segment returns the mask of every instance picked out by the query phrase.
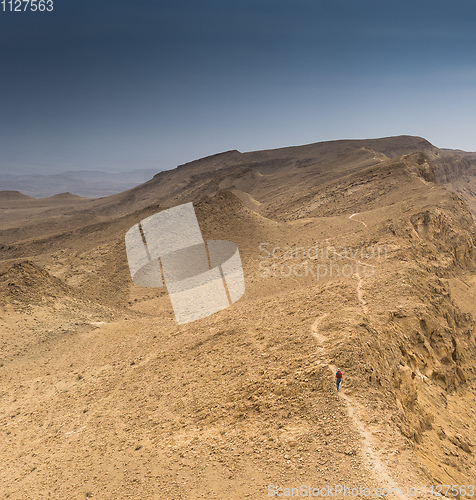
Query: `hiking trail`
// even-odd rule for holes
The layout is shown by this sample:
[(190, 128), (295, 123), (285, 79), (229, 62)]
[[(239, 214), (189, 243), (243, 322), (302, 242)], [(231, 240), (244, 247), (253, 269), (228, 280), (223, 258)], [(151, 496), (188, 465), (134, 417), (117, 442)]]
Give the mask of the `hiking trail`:
[[(366, 228), (367, 226), (367, 224), (363, 221), (356, 219), (355, 220), (355, 221), (360, 223), (364, 225)], [(353, 220), (353, 217), (359, 214), (357, 213), (355, 213), (349, 216), (350, 221), (351, 220)]]
[[(361, 437), (361, 450), (364, 464), (367, 466), (374, 481), (381, 487), (399, 488), (401, 492), (398, 498), (409, 500), (409, 498), (406, 494), (406, 486), (401, 485), (397, 485), (386, 465), (382, 461), (378, 448), (378, 444), (372, 434), (372, 432), (366, 425), (364, 421), (367, 412), (363, 406), (353, 398), (341, 389), (337, 394), (344, 402), (349, 416)], [(331, 363), (327, 355), (327, 351), (323, 343), (327, 341), (327, 337), (319, 332), (319, 326), (330, 313), (325, 313), (317, 318), (311, 327), (311, 333), (318, 343), (319, 342), (318, 362), (323, 365), (327, 366), (333, 378), (338, 368)]]
[[(399, 489), (401, 493), (398, 497), (399, 499), (410, 500), (406, 493), (406, 485), (397, 485), (389, 470), (383, 461), (379, 450), (379, 446), (373, 435), (374, 432), (378, 433), (377, 429), (372, 430), (366, 425), (365, 421), (370, 421), (368, 412), (363, 405), (340, 388), (337, 396), (345, 403), (347, 412), (355, 428), (360, 435), (361, 439), (360, 447), (363, 459), (363, 463), (367, 466), (371, 476), (379, 487), (387, 487)], [(321, 324), (329, 315), (329, 313), (324, 313), (315, 320), (311, 327), (311, 332), (313, 336), (318, 343), (318, 363), (328, 368), (333, 379), (338, 368), (331, 363), (325, 345), (328, 337), (319, 332), (319, 328)], [(358, 280), (356, 288), (357, 297), (360, 304), (365, 315), (369, 314), (366, 300), (364, 298), (364, 280), (360, 272), (357, 272), (356, 276)], [(359, 213), (354, 213), (348, 218), (362, 224), (367, 227), (366, 223), (357, 219), (352, 219)], [(352, 259), (363, 266), (368, 265), (361, 262), (357, 259)], [(345, 389), (345, 379), (343, 385)]]

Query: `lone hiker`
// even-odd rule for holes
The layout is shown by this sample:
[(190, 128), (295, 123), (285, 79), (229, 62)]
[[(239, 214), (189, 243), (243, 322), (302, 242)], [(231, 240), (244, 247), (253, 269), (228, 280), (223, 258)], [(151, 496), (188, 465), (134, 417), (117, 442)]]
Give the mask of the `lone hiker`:
[(336, 374), (336, 383), (337, 391), (339, 391), (339, 387), (341, 382), (342, 382), (342, 374), (339, 368), (338, 367)]

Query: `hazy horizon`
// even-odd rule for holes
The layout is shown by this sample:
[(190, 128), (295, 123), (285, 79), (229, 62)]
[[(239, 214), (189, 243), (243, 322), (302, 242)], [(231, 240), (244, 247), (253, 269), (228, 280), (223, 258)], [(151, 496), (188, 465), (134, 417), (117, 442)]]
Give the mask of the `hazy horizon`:
[[(14, 170), (13, 172), (7, 167), (0, 165), (0, 176), (32, 176), (36, 175), (49, 176), (90, 172), (102, 173), (115, 175), (116, 174), (123, 174), (143, 172), (153, 172), (158, 173), (165, 170), (171, 170), (183, 164), (225, 152), (230, 150), (224, 151), (217, 151), (208, 155), (192, 158), (184, 162), (169, 166), (164, 168), (146, 167), (132, 167), (128, 168), (124, 166), (119, 169), (112, 166), (103, 166), (87, 165), (82, 168), (80, 164), (68, 167), (64, 166), (60, 166), (52, 169), (50, 165), (33, 167), (22, 169), (21, 167)], [(350, 140), (373, 139), (379, 139), (384, 137), (367, 137), (365, 138), (356, 138), (330, 139), (327, 141), (315, 141), (318, 142), (330, 142)], [(292, 144), (280, 146), (276, 148), (267, 148), (266, 150), (281, 149), (281, 148), (305, 146), (312, 143), (304, 144)], [(447, 149), (456, 151), (471, 152), (476, 152), (476, 151), (463, 150), (460, 148), (448, 148), (428, 141), (440, 149)], [(251, 151), (238, 151), (241, 153), (245, 153), (264, 150), (266, 149), (258, 149)], [(424, 137), (423, 139), (429, 140)]]
[(422, 136), (437, 147), (476, 151), (474, 132), (476, 73), (473, 54), (476, 48), (476, 6), (468, 0), (452, 2), (423, 0), (418, 3), (335, 0), (331, 3), (302, 0), (293, 3), (277, 0), (222, 2), (207, 0), (198, 4), (187, 1), (170, 4), (143, 1), (140, 7), (127, 1), (94, 3), (89, 0), (73, 4), (54, 3), (54, 12), (2, 12), (0, 19), (0, 41), (5, 49), (0, 90), (3, 99), (0, 117), (0, 171), (15, 173), (56, 173), (73, 170), (126, 171), (137, 169), (166, 170), (199, 158), (232, 149), (244, 152), (343, 139), (363, 139), (402, 135)]

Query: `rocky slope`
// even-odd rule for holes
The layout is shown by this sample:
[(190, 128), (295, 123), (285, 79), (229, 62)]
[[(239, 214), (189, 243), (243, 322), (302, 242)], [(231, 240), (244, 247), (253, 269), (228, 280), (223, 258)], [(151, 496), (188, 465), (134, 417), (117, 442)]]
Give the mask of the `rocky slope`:
[[(376, 487), (400, 487), (405, 498), (407, 486), (416, 486), (421, 498), (426, 484), (468, 484), (475, 479), (476, 279), (475, 226), (466, 202), (442, 186), (468, 175), (469, 167), (437, 158), (442, 152), (420, 138), (403, 137), (363, 141), (340, 141), (267, 152), (221, 154), (161, 174), (138, 188), (104, 199), (62, 203), (12, 205), (1, 213), (0, 314), (1, 349), (0, 370), (1, 493), (7, 498), (269, 498), (270, 486), (285, 487), (341, 485), (369, 488), (368, 498), (377, 498)], [(133, 224), (158, 210), (193, 200), (204, 238), (233, 240), (239, 247), (246, 280), (246, 294), (236, 304), (212, 316), (178, 327), (166, 290), (133, 286), (125, 255), (124, 234)], [(332, 376), (338, 366), (344, 373), (343, 389), (336, 393)]]

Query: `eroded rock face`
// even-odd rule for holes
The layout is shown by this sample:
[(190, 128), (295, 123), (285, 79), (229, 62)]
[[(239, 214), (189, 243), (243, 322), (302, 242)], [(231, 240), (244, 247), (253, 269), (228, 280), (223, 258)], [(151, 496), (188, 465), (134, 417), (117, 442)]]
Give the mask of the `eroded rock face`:
[(456, 221), (454, 216), (438, 208), (437, 208), (413, 215), (409, 220), (417, 238), (435, 246), (436, 252), (444, 254), (452, 266), (458, 266), (464, 269), (472, 270), (475, 269), (476, 256), (475, 249), (474, 231), (472, 227), (472, 222), (469, 217), (460, 217)]
[(411, 407), (418, 401), (418, 396), (416, 388), (414, 382), (415, 374), (409, 366), (399, 366), (398, 378), (396, 382), (398, 392), (400, 392), (402, 404), (405, 407)]

